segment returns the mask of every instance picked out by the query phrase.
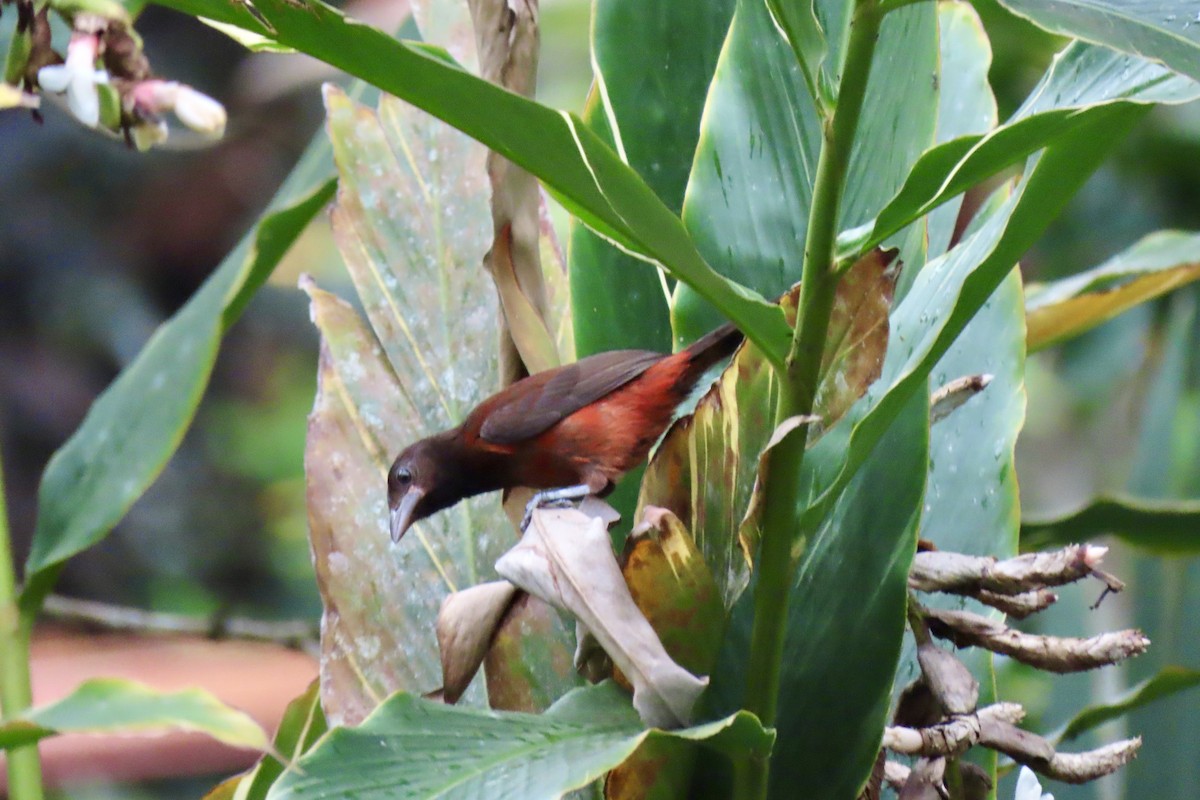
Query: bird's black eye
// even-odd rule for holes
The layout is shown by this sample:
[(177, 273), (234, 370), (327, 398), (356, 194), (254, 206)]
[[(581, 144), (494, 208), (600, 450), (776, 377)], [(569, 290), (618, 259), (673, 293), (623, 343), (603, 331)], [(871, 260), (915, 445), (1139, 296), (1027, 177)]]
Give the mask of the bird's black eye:
[(397, 483), (402, 486), (408, 485), (412, 479), (411, 471), (405, 467), (398, 467), (395, 471), (394, 476)]

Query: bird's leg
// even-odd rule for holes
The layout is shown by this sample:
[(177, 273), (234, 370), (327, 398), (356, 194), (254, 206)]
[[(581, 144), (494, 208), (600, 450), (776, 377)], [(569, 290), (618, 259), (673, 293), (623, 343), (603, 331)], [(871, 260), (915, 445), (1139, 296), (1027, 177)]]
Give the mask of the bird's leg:
[(580, 484), (571, 486), (537, 492), (529, 501), (520, 528), (523, 533), (531, 522), (533, 512), (538, 508), (567, 505), (584, 498), (594, 492), (588, 484)]

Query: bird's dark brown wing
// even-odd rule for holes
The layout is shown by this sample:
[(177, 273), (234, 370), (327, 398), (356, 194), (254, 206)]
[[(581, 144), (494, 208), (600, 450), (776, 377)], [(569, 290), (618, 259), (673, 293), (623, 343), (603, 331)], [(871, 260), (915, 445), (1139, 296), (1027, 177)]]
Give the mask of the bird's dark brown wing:
[(496, 396), (494, 405), (485, 401), (486, 415), (480, 428), (480, 437), (497, 444), (514, 444), (537, 436), (571, 414), (611, 393), (640, 375), (665, 356), (651, 351), (624, 350), (604, 352), (530, 377), (513, 385)]

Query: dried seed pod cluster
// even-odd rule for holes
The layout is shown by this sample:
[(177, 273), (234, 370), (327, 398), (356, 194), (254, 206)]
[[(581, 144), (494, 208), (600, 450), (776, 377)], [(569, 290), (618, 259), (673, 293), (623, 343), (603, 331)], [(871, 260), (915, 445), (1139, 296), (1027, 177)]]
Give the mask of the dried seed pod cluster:
[[(913, 767), (887, 760), (876, 773), (873, 790), (885, 781), (905, 800), (948, 798), (948, 771), (953, 771), (958, 797), (986, 797), (990, 788), (985, 774), (957, 758), (974, 746), (988, 747), (1049, 778), (1070, 783), (1083, 783), (1107, 775), (1132, 760), (1141, 744), (1140, 738), (1125, 740), (1085, 753), (1058, 753), (1049, 740), (1017, 727), (1025, 712), (1019, 704), (1002, 702), (978, 708), (978, 683), (958, 658), (935, 642), (938, 638), (959, 647), (978, 646), (1043, 670), (1060, 673), (1086, 670), (1115, 663), (1145, 651), (1150, 641), (1138, 630), (1126, 630), (1083, 639), (1027, 634), (1007, 627), (1004, 623), (972, 612), (936, 610), (923, 606), (910, 597), (909, 624), (916, 641), (921, 676), (901, 693), (893, 725), (885, 730), (882, 746), (886, 752), (917, 758)], [(1107, 548), (1089, 545), (1073, 545), (1054, 552), (1028, 554), (1003, 561), (936, 551), (918, 553), (909, 577), (910, 588), (922, 592), (938, 592), (966, 596), (1019, 618), (1047, 607), (1057, 599), (1051, 588), (1091, 576), (1104, 582), (1104, 593), (1120, 591), (1122, 583), (1098, 568)]]
[[(36, 7), (32, 0), (0, 0), (0, 5), (16, 5), (18, 19), (15, 35), (22, 41), (24, 58), (11, 59), (4, 81), (11, 86), (19, 85), (31, 100), (41, 94), (62, 95), (71, 113), (85, 126), (122, 135), (130, 146), (143, 150), (166, 141), (168, 134), (167, 118), (172, 115), (181, 125), (208, 138), (218, 138), (223, 134), (227, 116), (222, 104), (186, 85), (155, 76), (130, 18), (122, 6), (102, 0), (68, 4), (47, 3)], [(64, 56), (53, 46), (49, 13), (55, 12), (69, 24), (71, 32)]]

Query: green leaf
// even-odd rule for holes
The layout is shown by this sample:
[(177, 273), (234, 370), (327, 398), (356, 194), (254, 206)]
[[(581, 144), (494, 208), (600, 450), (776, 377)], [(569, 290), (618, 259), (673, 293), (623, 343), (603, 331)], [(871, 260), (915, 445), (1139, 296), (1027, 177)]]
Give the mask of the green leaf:
[(401, 800), (421, 798), (487, 798), (491, 800), (525, 800), (552, 797), (586, 785), (626, 759), (644, 740), (681, 739), (701, 741), (720, 752), (736, 756), (765, 753), (770, 749), (774, 734), (763, 729), (752, 715), (744, 712), (716, 721), (672, 732), (644, 730), (625, 693), (612, 682), (573, 691), (544, 714), (500, 713), (450, 706), (401, 694), (388, 699), (361, 727), (333, 730), (269, 794), (275, 800), (347, 796)]
[[(821, 85), (828, 85), (829, 76), (821, 74), (827, 48), (824, 32), (814, 6), (814, 0), (766, 0), (767, 7), (773, 21), (786, 38), (804, 77), (811, 98), (817, 103), (819, 108), (824, 104)], [(822, 77), (827, 81), (823, 84)]]
[[(1015, 444), (1025, 416), (1024, 368), (1025, 346), (1021, 284), (1018, 271), (1013, 270), (932, 370), (926, 389), (935, 391), (954, 379), (970, 375), (988, 374), (993, 377), (987, 388), (930, 429), (929, 472), (919, 536), (948, 551), (1003, 557), (1016, 554), (1019, 502), (1014, 461)], [(997, 122), (995, 102), (987, 78), (990, 59), (982, 24), (969, 4), (939, 3), (942, 67), (940, 83), (941, 98), (936, 136), (938, 142), (991, 129)], [(959, 212), (959, 202), (949, 202), (927, 216), (931, 255), (940, 256), (949, 244)], [(987, 694), (994, 683), (990, 653), (978, 649), (961, 654)], [(911, 637), (906, 637), (901, 665), (896, 674), (897, 690), (919, 673)], [(933, 595), (921, 600), (937, 606), (944, 602), (960, 609), (962, 600)], [(1004, 199), (1001, 192), (992, 202)]]
[(0, 724), (0, 747), (7, 749), (30, 743), (60, 733), (122, 734), (167, 732), (173, 730), (200, 732), (231, 746), (264, 750), (268, 745), (266, 735), (255, 721), (244, 713), (230, 708), (206, 691), (193, 689), (171, 692), (161, 692), (131, 681), (105, 678), (86, 681), (68, 696), (54, 703), (28, 712), (17, 719)]
[(37, 527), (27, 564), (22, 606), (36, 610), (65, 560), (100, 541), (153, 481), (181, 441), (211, 373), (220, 339), (306, 226), (331, 198), (336, 184), (323, 176), (326, 155), (315, 144), (270, 204), (270, 210), (185, 306), (156, 332), (135, 360), (93, 404), (79, 429), (53, 456), (43, 475), (39, 491)]
[(1021, 544), (1023, 549), (1033, 550), (1087, 540), (1111, 534), (1132, 545), (1162, 555), (1200, 555), (1200, 500), (1138, 498), (1129, 496), (1106, 496), (1097, 498), (1080, 508), (1070, 512), (1045, 516), (1026, 515), (1021, 524)]
[(1000, 0), (1000, 4), (1014, 13), (1053, 33), (1093, 42), (1162, 62), (1174, 70), (1200, 81), (1200, 13), (1193, 3), (1174, 0)]
[[(777, 297), (800, 279), (813, 182), (822, 138), (820, 118), (798, 68), (794, 53), (776, 28), (762, 0), (741, 0), (710, 89), (683, 212), (684, 222), (700, 250), (716, 270), (768, 297)], [(933, 6), (918, 4), (887, 15), (883, 23), (847, 175), (847, 187), (840, 211), (839, 227), (853, 227), (873, 217), (902, 184), (913, 162), (930, 146), (938, 101), (932, 76), (937, 70), (937, 34)], [(677, 342), (689, 341), (718, 325), (721, 315), (690, 286), (677, 286), (671, 315)], [(836, 16), (847, 4), (826, 0), (817, 6), (831, 43), (842, 40), (848, 20)], [(923, 259), (903, 248), (901, 257), (915, 269)]]
[(443, 50), (396, 40), (368, 26), (347, 20), (341, 13), (315, 0), (300, 6), (290, 0), (260, 0), (254, 7), (269, 29), (238, 5), (214, 0), (161, 0), (162, 4), (184, 12), (238, 25), (318, 58), (372, 84), (444, 120), (540, 178), (567, 209), (603, 235), (669, 271), (673, 277), (690, 284), (731, 319), (776, 362), (781, 364), (790, 336), (776, 309), (760, 296), (714, 272), (696, 250), (678, 217), (658, 199), (653, 190), (575, 115), (558, 112), (497, 87), (457, 67)]
[(1164, 698), (1200, 685), (1200, 670), (1189, 669), (1177, 666), (1167, 666), (1152, 677), (1131, 688), (1120, 697), (1108, 703), (1092, 706), (1079, 712), (1061, 729), (1048, 737), (1055, 741), (1068, 741), (1111, 720), (1123, 717), (1131, 711), (1141, 708)]
[(1198, 96), (1195, 82), (1175, 75), (1158, 64), (1103, 48), (1075, 42), (1057, 56), (1051, 68), (1026, 101), (1005, 124), (986, 134), (966, 135), (940, 144), (922, 155), (898, 193), (887, 204), (875, 221), (840, 236), (839, 249), (848, 254), (881, 242), (952, 197), (1015, 164), (1032, 153), (1070, 135), (1121, 106), (1188, 102)]
[[(733, 12), (734, 0), (714, 0), (696, 5), (666, 0), (598, 0), (593, 4), (592, 51), (596, 79), (584, 117), (584, 122), (617, 151), (675, 214), (680, 210), (697, 140), (705, 97)], [(569, 250), (569, 258), (577, 352), (580, 357), (606, 350), (628, 348), (669, 351), (672, 343), (668, 308), (669, 288), (663, 274), (634, 264), (634, 260), (573, 219)]]
[(234, 24), (212, 20), (204, 17), (198, 17), (199, 21), (220, 32), (252, 52), (265, 52), (281, 54), (296, 53), (294, 49), (281, 44), (257, 32), (246, 30)]
[(1037, 350), (1075, 336), (1100, 324), (1133, 306), (1164, 294), (1200, 278), (1200, 234), (1171, 231), (1161, 231), (1149, 235), (1128, 249), (1093, 269), (1047, 285), (1029, 286), (1026, 304), (1028, 319), (1028, 348)]
[[(1193, 432), (1199, 416), (1193, 378), (1198, 364), (1195, 333), (1200, 316), (1195, 292), (1176, 293), (1166, 302), (1158, 363), (1149, 377), (1134, 466), (1125, 488), (1140, 497), (1169, 498), (1194, 498), (1200, 495), (1200, 441)], [(1131, 680), (1148, 679), (1167, 665), (1182, 664), (1194, 667), (1200, 663), (1200, 621), (1189, 611), (1200, 606), (1200, 559), (1172, 559), (1134, 552), (1130, 557), (1130, 585), (1122, 599), (1155, 646), (1127, 667)], [(1200, 765), (1200, 741), (1192, 734), (1200, 711), (1200, 695), (1192, 691), (1166, 703), (1132, 710), (1128, 725), (1145, 739), (1140, 758), (1124, 770), (1128, 797), (1182, 800), (1194, 797), (1196, 765)]]
[(810, 525), (819, 520), (913, 392), (926, 386), (926, 378), (965, 327), (1062, 207), (1114, 144), (1141, 115), (1140, 107), (1119, 106), (1107, 107), (1087, 125), (1044, 152), (1008, 200), (978, 221), (978, 229), (949, 253), (929, 263), (916, 277), (912, 288), (893, 313), (893, 341), (904, 344), (890, 351), (883, 378), (875, 384), (856, 410), (854, 426), (841, 425), (815, 445), (819, 457), (806, 460), (804, 479), (812, 484), (808, 495), (815, 498), (804, 517)]
[[(998, 114), (988, 77), (992, 64), (991, 44), (978, 15), (968, 3), (938, 2), (939, 42), (940, 62), (939, 66), (937, 122), (933, 142), (938, 145), (966, 136), (985, 134), (996, 127)], [(927, 216), (928, 250), (930, 257), (940, 256), (948, 250), (958, 219), (961, 202), (961, 198), (948, 200)]]
[[(795, 798), (799, 786), (805, 798), (854, 798), (871, 770), (888, 712), (894, 675), (901, 650), (908, 569), (913, 555), (927, 471), (928, 399), (921, 396), (912, 398), (870, 458), (807, 543), (790, 597), (777, 724), (778, 737), (771, 761), (771, 798)], [(745, 654), (749, 648), (753, 609), (753, 586), (733, 609), (726, 640), (707, 696), (718, 712), (739, 706), (747, 681)], [(815, 691), (814, 687), (839, 687), (837, 692)]]
[(264, 800), (274, 782), (284, 773), (286, 766), (308, 752), (328, 728), (320, 703), (319, 682), (315, 679), (304, 692), (288, 704), (273, 741), (274, 753), (286, 759), (286, 764), (271, 754), (265, 755), (256, 767), (241, 780), (248, 782), (243, 790), (239, 787), (239, 800)]
[(131, 15), (123, 3), (112, 0), (49, 0), (48, 5), (70, 18), (79, 13), (94, 14), (109, 19), (128, 24), (132, 22)]

